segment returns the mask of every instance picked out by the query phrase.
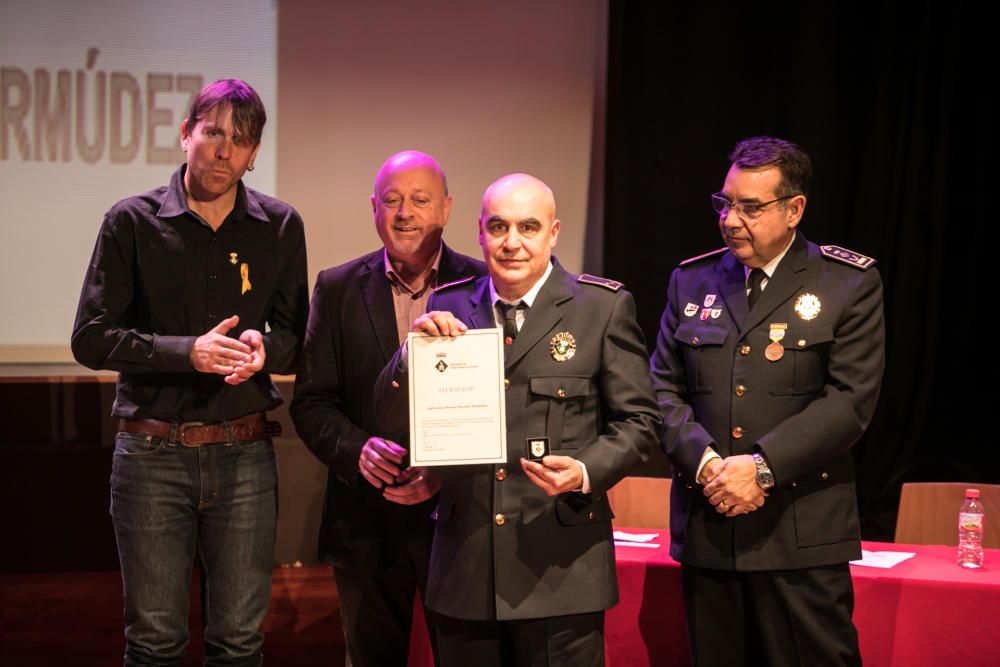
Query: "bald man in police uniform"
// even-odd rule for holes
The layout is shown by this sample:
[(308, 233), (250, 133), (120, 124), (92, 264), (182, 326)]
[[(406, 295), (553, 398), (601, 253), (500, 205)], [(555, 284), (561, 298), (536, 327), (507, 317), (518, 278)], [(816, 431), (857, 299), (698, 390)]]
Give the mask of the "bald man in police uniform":
[(665, 422), (662, 445), (674, 467), (671, 495), (671, 555), (680, 562), (693, 660), (696, 665), (860, 664), (857, 636), (852, 620), (853, 592), (848, 561), (860, 557), (860, 535), (851, 447), (869, 425), (878, 396), (885, 359), (881, 282), (872, 259), (842, 248), (811, 244), (797, 229), (806, 205), (812, 163), (800, 147), (773, 137), (754, 137), (736, 145), (723, 189), (712, 198), (726, 248), (681, 263), (671, 276), (666, 307), (651, 364), (654, 385)]
[[(442, 665), (603, 665), (603, 611), (617, 603), (618, 595), (607, 490), (652, 453), (660, 421), (647, 371), (647, 355), (631, 295), (613, 280), (568, 274), (552, 256), (560, 228), (551, 191), (543, 182), (525, 174), (510, 174), (489, 187), (484, 196), (478, 232), (490, 276), (439, 288), (430, 300), (429, 312), (414, 323), (413, 329), (434, 335), (457, 335), (469, 328), (505, 327), (507, 458), (506, 464), (461, 466), (404, 472), (408, 480), (383, 492), (394, 502), (417, 502), (441, 487), (426, 602), (437, 614), (438, 647)], [(376, 389), (378, 418), (390, 430), (407, 428), (407, 367), (403, 349), (381, 375)], [(534, 443), (545, 443), (550, 453), (531, 452)]]

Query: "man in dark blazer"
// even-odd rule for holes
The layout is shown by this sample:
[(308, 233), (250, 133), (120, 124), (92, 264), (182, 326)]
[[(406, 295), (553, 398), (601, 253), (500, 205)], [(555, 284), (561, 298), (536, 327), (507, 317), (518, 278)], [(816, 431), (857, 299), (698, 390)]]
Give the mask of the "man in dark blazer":
[[(420, 470), (407, 484), (386, 491), (386, 497), (400, 503), (419, 502), (441, 487), (428, 584), (427, 605), (437, 613), (438, 647), (442, 665), (603, 665), (603, 611), (617, 603), (618, 594), (607, 490), (650, 454), (657, 440), (660, 421), (647, 371), (647, 355), (631, 295), (613, 280), (568, 274), (551, 256), (560, 228), (551, 191), (543, 182), (524, 174), (511, 174), (491, 185), (484, 196), (479, 232), (490, 277), (439, 288), (432, 297), (428, 314), (418, 319), (412, 329), (435, 335), (458, 335), (468, 328), (504, 327), (507, 440), (507, 462), (495, 465), (471, 465)], [(406, 346), (380, 376), (375, 397), (380, 422), (390, 429), (405, 429), (408, 413)], [(540, 442), (550, 453), (530, 452)]]
[(729, 157), (732, 163), (721, 192), (712, 196), (726, 248), (683, 262), (673, 273), (651, 368), (664, 423), (663, 446), (675, 470), (671, 496), (671, 556), (680, 561), (693, 658), (696, 665), (784, 664), (860, 664), (856, 630), (852, 624), (853, 592), (848, 561), (860, 557), (860, 535), (851, 447), (868, 426), (877, 401), (884, 364), (884, 337), (881, 281), (871, 259), (836, 246), (815, 246), (796, 231), (805, 208), (811, 169), (809, 157), (796, 144), (770, 137), (757, 137), (740, 142)]
[(433, 158), (412, 150), (392, 156), (377, 173), (372, 198), (375, 226), (385, 248), (320, 273), (316, 282), (291, 412), (298, 433), (312, 452), (329, 467), (325, 507), (319, 541), (320, 558), (333, 565), (350, 663), (355, 667), (406, 665), (415, 591), (425, 587), (432, 531), (432, 502), (406, 507), (387, 502), (381, 495), (381, 486), (393, 479), (365, 478), (359, 469), (359, 458), (364, 450), (398, 464), (406, 453), (407, 442), (391, 442), (375, 419), (371, 398), (375, 379), (405, 336), (414, 318), (422, 314), (434, 286), (486, 273), (483, 263), (451, 251), (440, 239), (452, 204), (443, 170)]

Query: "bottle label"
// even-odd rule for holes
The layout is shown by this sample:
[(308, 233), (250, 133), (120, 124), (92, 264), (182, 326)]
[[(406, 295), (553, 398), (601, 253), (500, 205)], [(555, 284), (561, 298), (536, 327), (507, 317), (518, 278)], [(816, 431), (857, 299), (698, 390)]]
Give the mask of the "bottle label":
[(963, 513), (965, 512), (959, 514), (959, 530), (973, 530), (982, 531), (984, 523), (984, 514), (980, 513)]

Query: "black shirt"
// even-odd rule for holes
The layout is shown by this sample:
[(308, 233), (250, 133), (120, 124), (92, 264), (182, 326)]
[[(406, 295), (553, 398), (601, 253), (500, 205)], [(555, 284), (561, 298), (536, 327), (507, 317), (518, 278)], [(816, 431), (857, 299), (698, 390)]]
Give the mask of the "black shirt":
[[(291, 206), (239, 184), (234, 208), (216, 232), (188, 208), (183, 182), (186, 164), (172, 175), (169, 185), (116, 203), (105, 216), (82, 289), (71, 345), (76, 359), (89, 368), (120, 371), (113, 414), (120, 417), (158, 419), (175, 422), (227, 420), (276, 407), (283, 400), (267, 373), (292, 373), (301, 344), (308, 310), (306, 254), (302, 219)], [(264, 370), (236, 387), (226, 384), (222, 375), (199, 373), (192, 369), (189, 357), (195, 339), (235, 313), (240, 323), (227, 334), (236, 339), (247, 328), (262, 332), (266, 356)]]

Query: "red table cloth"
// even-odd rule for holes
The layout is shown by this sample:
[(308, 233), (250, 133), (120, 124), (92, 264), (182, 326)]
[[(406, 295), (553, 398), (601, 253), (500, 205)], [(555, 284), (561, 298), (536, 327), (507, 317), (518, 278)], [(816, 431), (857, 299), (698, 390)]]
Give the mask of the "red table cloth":
[[(916, 556), (890, 569), (851, 566), (856, 599), (854, 621), (858, 628), (862, 657), (866, 666), (925, 666), (995, 667), (1000, 664), (1000, 550), (986, 549), (985, 569), (969, 571), (956, 565), (956, 547), (867, 542), (862, 544), (866, 550), (916, 552)], [(669, 533), (648, 529), (622, 529), (634, 533), (658, 533), (659, 549), (628, 546), (615, 547), (621, 600), (617, 606), (607, 611), (605, 629), (606, 660), (609, 667), (662, 667), (690, 664), (681, 592), (680, 567), (669, 555)], [(431, 665), (430, 650), (421, 619), (415, 626), (410, 665)]]

